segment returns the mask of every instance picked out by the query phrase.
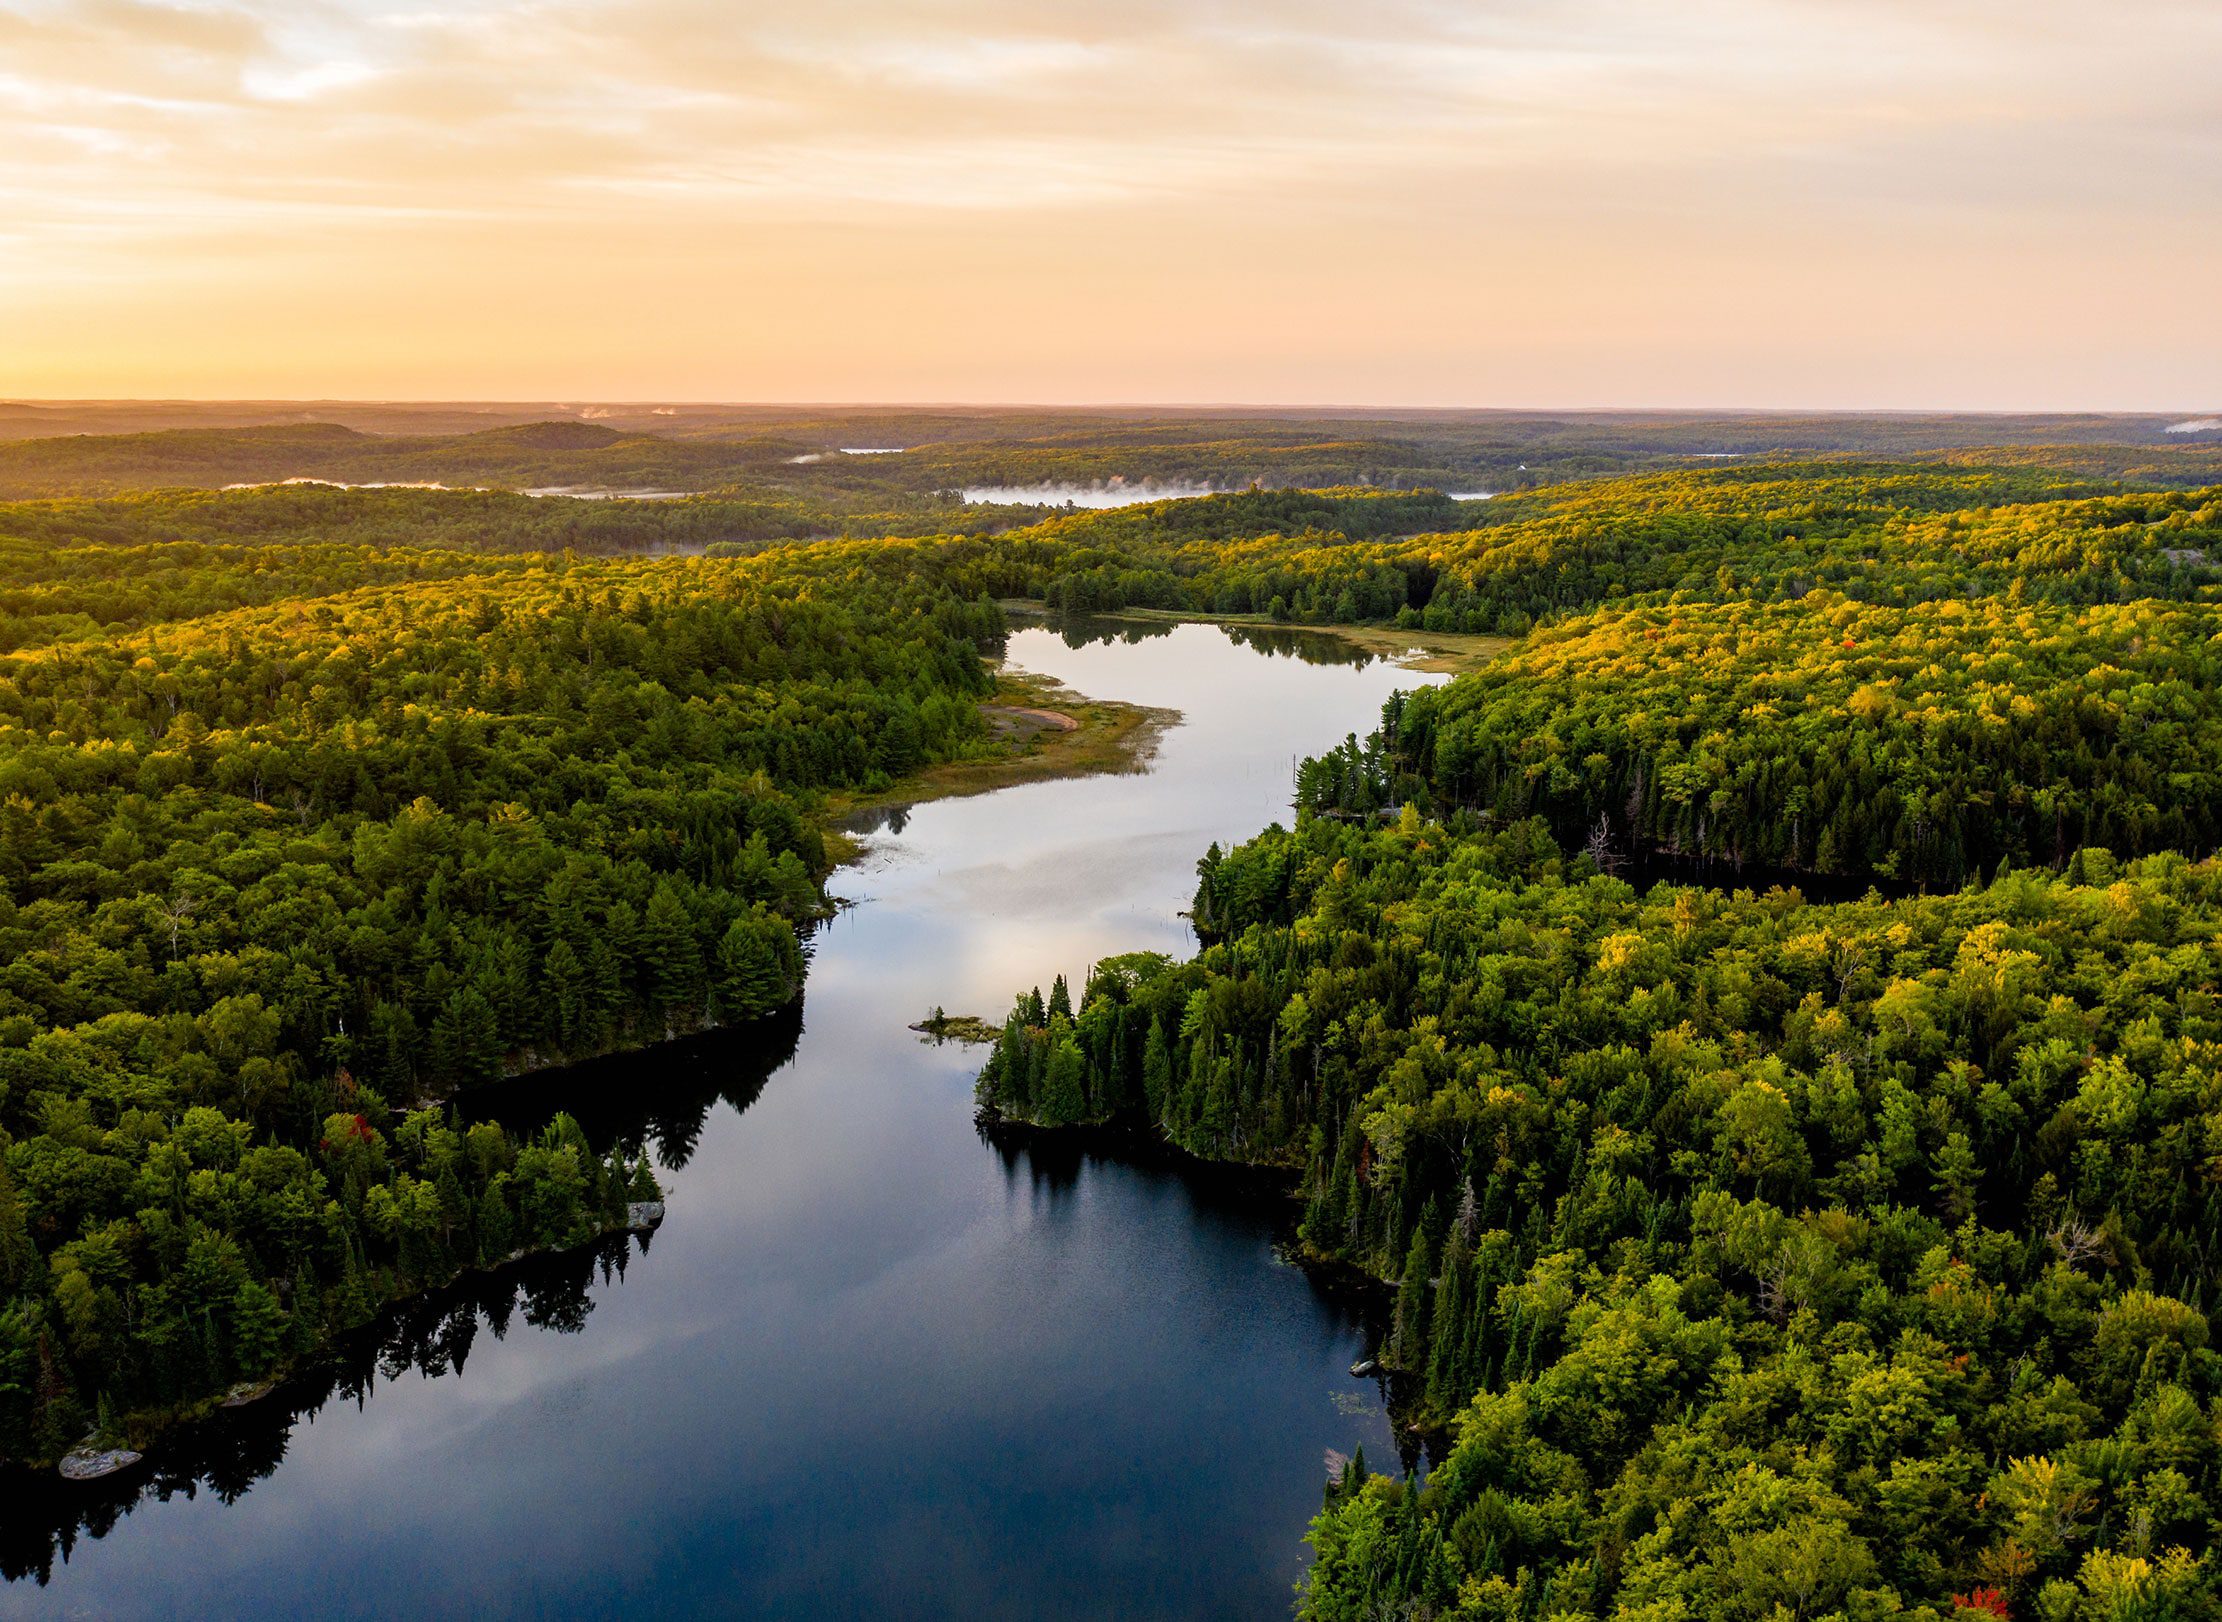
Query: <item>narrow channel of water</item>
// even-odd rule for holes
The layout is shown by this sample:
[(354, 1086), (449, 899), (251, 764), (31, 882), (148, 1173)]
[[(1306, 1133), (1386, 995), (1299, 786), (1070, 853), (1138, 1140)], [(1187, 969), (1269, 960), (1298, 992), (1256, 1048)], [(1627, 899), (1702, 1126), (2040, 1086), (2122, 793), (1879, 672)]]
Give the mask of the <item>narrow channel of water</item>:
[(0, 1614), (213, 1615), (1284, 1616), (1330, 1450), (1394, 1456), (1379, 1389), (1349, 1376), (1374, 1308), (1279, 1258), (1291, 1209), (1269, 1189), (1154, 1157), (1053, 1144), (998, 1149), (975, 1132), (969, 1096), (979, 1050), (925, 1044), (905, 1027), (935, 1006), (999, 1019), (1013, 990), (1116, 950), (1192, 950), (1184, 909), (1200, 852), (1286, 816), (1296, 758), (1373, 723), (1390, 690), (1432, 680), (1296, 636), (1237, 643), (1215, 627), (1122, 628), (1098, 641), (1031, 627), (1013, 635), (1012, 661), (1086, 693), (1183, 710), (1147, 773), (1026, 785), (891, 818), (834, 888), (855, 902), (821, 932), (800, 1016), (506, 1087), (471, 1104), (514, 1120), (570, 1106), (600, 1139), (642, 1140), (662, 1163), (672, 1214), (652, 1240), (528, 1265), (412, 1307), (323, 1378), (167, 1449), (139, 1482), (73, 1490), (43, 1478), (33, 1498), (0, 1503)]

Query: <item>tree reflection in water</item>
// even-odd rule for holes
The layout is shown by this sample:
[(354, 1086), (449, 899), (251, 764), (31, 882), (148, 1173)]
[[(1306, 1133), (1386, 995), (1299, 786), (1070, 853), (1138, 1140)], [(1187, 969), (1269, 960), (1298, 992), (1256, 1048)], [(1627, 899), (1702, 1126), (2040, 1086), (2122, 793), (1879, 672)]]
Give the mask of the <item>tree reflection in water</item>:
[[(335, 1402), (367, 1403), (382, 1379), (461, 1377), (482, 1329), (502, 1341), (520, 1321), (529, 1330), (571, 1335), (583, 1328), (594, 1308), (594, 1289), (620, 1283), (636, 1252), (645, 1260), (654, 1240), (645, 1235), (615, 1235), (568, 1253), (522, 1259), (496, 1272), (472, 1274), (388, 1309), (260, 1400), (169, 1431), (140, 1465), (95, 1484), (71, 1485), (49, 1472), (0, 1472), (0, 1581), (49, 1580), (57, 1557), (66, 1562), (81, 1537), (101, 1538), (141, 1503), (209, 1493), (229, 1504), (279, 1469), (296, 1426)], [(721, 1102), (743, 1114), (795, 1052), (804, 1025), (799, 1003), (750, 1025), (475, 1089), (454, 1101), (459, 1117), (536, 1130), (560, 1110), (576, 1117), (600, 1153), (621, 1147), (628, 1158), (645, 1150), (666, 1170), (688, 1164), (713, 1109)]]

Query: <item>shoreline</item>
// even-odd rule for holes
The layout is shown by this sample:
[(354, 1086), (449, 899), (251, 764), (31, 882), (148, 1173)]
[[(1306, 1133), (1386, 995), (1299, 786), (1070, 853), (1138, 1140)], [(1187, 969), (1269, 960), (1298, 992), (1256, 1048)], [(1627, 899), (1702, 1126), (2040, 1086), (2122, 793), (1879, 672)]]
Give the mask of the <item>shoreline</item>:
[[(188, 1424), (221, 1424), (226, 1413), (247, 1409), (275, 1394), (333, 1356), (346, 1341), (375, 1328), (408, 1304), (475, 1279), (497, 1277), (515, 1267), (572, 1254), (618, 1239), (639, 1236), (645, 1241), (662, 1225), (667, 1207), (661, 1202), (628, 1202), (627, 1215), (574, 1242), (522, 1248), (492, 1261), (468, 1264), (446, 1277), (385, 1299), (361, 1322), (328, 1333), (315, 1344), (254, 1377), (165, 1409), (143, 1409), (119, 1416), (114, 1433), (91, 1434), (57, 1458), (0, 1460), (0, 1474), (28, 1478), (59, 1472), (67, 1486), (95, 1488), (137, 1472), (152, 1459), (167, 1437)], [(66, 1461), (89, 1451), (115, 1452), (124, 1460), (94, 1474), (71, 1474), (60, 1469)]]
[[(982, 710), (1041, 719), (1005, 735), (1005, 753), (937, 763), (874, 796), (831, 796), (818, 813), (830, 860), (826, 877), (862, 857), (863, 837), (839, 824), (872, 812), (948, 798), (969, 797), (1028, 782), (1145, 770), (1163, 731), (1180, 719), (1180, 711), (1088, 699), (1049, 679), (1003, 666), (997, 669), (996, 690)], [(94, 1444), (132, 1456), (95, 1475), (62, 1478), (72, 1487), (92, 1487), (138, 1474), (166, 1435), (192, 1423), (220, 1422), (223, 1412), (248, 1406), (237, 1385), (166, 1408), (121, 1415), (114, 1432), (92, 1436), (57, 1458), (0, 1460), (0, 1472), (45, 1475)], [(388, 1297), (361, 1323), (337, 1331), (252, 1382), (258, 1401), (331, 1356), (340, 1342), (382, 1321), (394, 1310), (470, 1278), (496, 1275), (520, 1263), (571, 1253), (624, 1235), (652, 1232), (663, 1216), (660, 1203), (654, 1220), (643, 1222), (631, 1214), (572, 1244), (534, 1248), (463, 1268), (444, 1279)], [(491, 1086), (575, 1067), (584, 1062), (646, 1052), (727, 1027), (723, 1021), (697, 1021), (681, 1030), (667, 1017), (653, 1033), (621, 1037), (589, 1054), (527, 1052)], [(452, 1104), (472, 1087), (427, 1096), (427, 1104)]]
[(994, 722), (1013, 716), (1055, 716), (1073, 724), (1012, 728), (1001, 737), (1002, 752), (935, 763), (877, 793), (829, 795), (819, 812), (829, 859), (829, 874), (862, 858), (871, 829), (852, 826), (875, 815), (939, 800), (970, 797), (1033, 782), (1141, 772), (1149, 767), (1162, 734), (1181, 719), (1181, 711), (1086, 697), (1052, 679), (1014, 668), (1005, 661), (997, 665), (995, 692), (980, 705)]
[[(1086, 618), (1165, 625), (1195, 624), (1330, 636), (1402, 668), (1431, 673), (1456, 674), (1481, 668), (1502, 653), (1518, 645), (1520, 639), (1487, 633), (1432, 631), (1400, 628), (1392, 624), (1280, 621), (1263, 614), (1226, 614), (1133, 607), (1090, 613)], [(1028, 602), (1029, 609), (1046, 615), (1046, 605)]]

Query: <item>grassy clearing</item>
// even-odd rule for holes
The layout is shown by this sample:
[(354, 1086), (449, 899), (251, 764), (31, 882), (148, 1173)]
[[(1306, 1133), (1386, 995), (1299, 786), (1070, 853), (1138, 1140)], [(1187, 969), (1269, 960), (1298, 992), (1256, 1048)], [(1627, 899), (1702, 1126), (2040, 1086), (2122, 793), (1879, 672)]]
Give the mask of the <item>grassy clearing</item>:
[(1433, 632), (1376, 625), (1334, 625), (1302, 628), (1331, 634), (1399, 665), (1416, 670), (1454, 674), (1477, 668), (1518, 643), (1516, 638), (1481, 633)]
[(1026, 782), (1144, 770), (1165, 727), (1180, 718), (1178, 711), (1089, 699), (1048, 678), (1006, 668), (998, 670), (995, 694), (981, 706), (991, 728), (980, 754), (935, 765), (879, 794), (831, 796), (825, 807), (827, 853), (837, 867), (854, 860), (862, 851), (861, 839), (837, 825), (860, 812), (984, 792)]

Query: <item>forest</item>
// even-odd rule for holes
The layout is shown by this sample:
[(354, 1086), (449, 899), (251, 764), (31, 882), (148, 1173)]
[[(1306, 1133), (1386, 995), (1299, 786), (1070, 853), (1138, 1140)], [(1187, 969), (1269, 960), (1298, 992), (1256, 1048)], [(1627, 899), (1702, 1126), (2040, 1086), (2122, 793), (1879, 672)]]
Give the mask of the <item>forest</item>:
[[(598, 1133), (591, 1096), (495, 1126), (470, 1089), (795, 1007), (826, 898), (828, 805), (982, 753), (1007, 603), (1224, 618), (1243, 637), (1352, 624), (1517, 638), (1482, 669), (1389, 703), (1373, 736), (1322, 740), (1293, 781), (1294, 821), (1199, 862), (1194, 960), (1132, 954), (1018, 997), (978, 1083), (991, 1122), (1139, 1127), (1200, 1158), (1279, 1168), (1301, 1193), (1303, 1250), (1394, 1290), (1380, 1358), (1441, 1459), (1423, 1478), (1347, 1468), (1313, 1524), (1309, 1616), (2164, 1618), (2215, 1615), (2222, 1367), (2209, 1340), (2222, 1108), (2222, 881), (2214, 864), (2222, 494), (2133, 470), (2174, 453), (2143, 445), (1875, 459), (1852, 448), (1699, 469), (1665, 462), (1463, 502), (1433, 486), (1251, 484), (1211, 424), (1124, 430), (1205, 459), (1226, 494), (1105, 511), (977, 508), (908, 473), (785, 461), (824, 442), (765, 430), (760, 477), (666, 502), (590, 502), (496, 490), (146, 489), (144, 471), (0, 507), (0, 1458), (49, 1461), (90, 1434), (125, 1441), (312, 1357), (401, 1304), (521, 1253), (603, 1243), (656, 1188), (636, 1135)], [(501, 440), (504, 477), (563, 478), (631, 427)], [(981, 439), (965, 455), (1013, 480), (1052, 476), (1050, 452)], [(1065, 426), (1062, 475), (1149, 471)]]
[[(1490, 523), (1462, 534), (1312, 548), (1372, 615), (1524, 614), (1523, 641), (1474, 674), (1390, 701), (1377, 734), (1324, 749), (1297, 769), (1295, 822), (1199, 861), (1193, 960), (1131, 954), (1018, 996), (977, 1084), (989, 1129), (1127, 1125), (1208, 1160), (1285, 1167), (1303, 1199), (1300, 1248), (1394, 1292), (1380, 1347), (1404, 1420), (1441, 1438), (1435, 1467), (1406, 1477), (1353, 1459), (1327, 1487), (1299, 1609), (1306, 1617), (2168, 1619), (2222, 1615), (2222, 1358), (2212, 1346), (2222, 1111), (2222, 867), (2217, 867), (2215, 496), (2091, 490), (2079, 472), (2003, 459), (1987, 467), (1758, 468), (1591, 483), (1493, 503)], [(1254, 548), (1288, 608), (1305, 549)], [(1679, 864), (1690, 875), (1638, 886), (1622, 873)], [(1240, 567), (1241, 542), (1190, 578)]]
[(1512, 491), (1648, 471), (1691, 471), (1749, 459), (1977, 460), (1987, 465), (2051, 466), (2146, 487), (2190, 487), (2222, 481), (2222, 437), (2166, 416), (1631, 412), (1054, 410), (1002, 408), (781, 408), (695, 404), (517, 405), (376, 403), (0, 402), (0, 499), (106, 495), (168, 487), (209, 488), (309, 478), (344, 483), (699, 492), (887, 511), (967, 486), (1181, 485), (1223, 490), (1360, 486), (1395, 490)]
[(197, 541), (56, 550), (35, 544), (9, 601), (0, 683), (0, 1341), (0, 1457), (53, 1458), (91, 1429), (123, 1438), (364, 1322), (380, 1305), (514, 1253), (595, 1238), (654, 1188), (645, 1167), (604, 1158), (566, 1117), (526, 1140), (449, 1118), (441, 1103), (467, 1085), (767, 1013), (797, 996), (827, 863), (817, 806), (828, 791), (879, 789), (917, 767), (979, 748), (1001, 610), (881, 568), (859, 542), (768, 562), (596, 560), (335, 546), (210, 552)]

